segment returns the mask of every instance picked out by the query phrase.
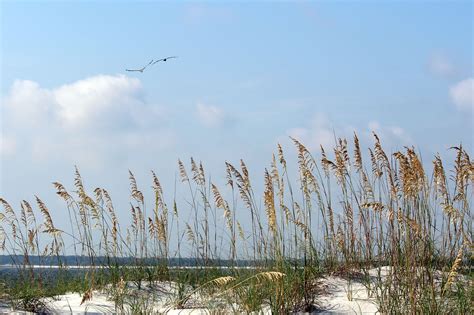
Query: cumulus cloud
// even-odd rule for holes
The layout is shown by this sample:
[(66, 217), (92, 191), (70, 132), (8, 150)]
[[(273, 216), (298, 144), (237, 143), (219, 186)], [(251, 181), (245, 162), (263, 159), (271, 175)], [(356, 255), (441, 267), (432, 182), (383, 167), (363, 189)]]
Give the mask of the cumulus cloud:
[(457, 83), (450, 88), (450, 94), (452, 101), (458, 109), (463, 110), (474, 110), (474, 78), (469, 78), (464, 80)]
[(51, 89), (41, 88), (38, 83), (26, 80), (19, 80), (15, 81), (8, 96), (4, 99), (5, 110), (9, 116), (17, 121), (30, 121), (34, 123), (42, 123), (46, 121), (50, 124), (54, 122), (59, 124), (66, 130), (74, 130), (87, 127), (106, 127), (110, 128), (130, 121), (136, 108), (143, 112), (149, 110), (142, 98), (142, 88), (139, 80), (121, 75), (117, 76), (99, 75)]
[[(359, 139), (364, 146), (371, 146), (373, 143), (373, 132), (376, 133), (386, 147), (392, 147), (400, 145), (408, 145), (413, 144), (412, 138), (404, 129), (399, 126), (383, 125), (377, 121), (371, 121), (365, 126), (360, 126), (356, 127), (347, 125), (339, 125), (335, 124), (324, 114), (318, 113), (311, 119), (306, 127), (298, 127), (287, 130), (286, 135), (295, 138), (304, 144), (311, 150), (318, 151), (321, 145), (327, 150), (334, 147), (336, 138), (345, 138), (349, 140), (353, 138), (354, 133), (358, 134)], [(283, 142), (283, 138), (279, 137), (278, 142)]]
[(13, 83), (9, 96), (3, 100), (4, 108), (2, 108), (3, 116), (4, 114), (3, 121), (5, 124), (8, 120), (13, 124), (19, 124), (23, 122), (29, 122), (29, 124), (36, 125), (48, 119), (52, 114), (54, 103), (54, 98), (51, 91), (41, 88), (38, 83), (27, 80), (18, 80)]
[(334, 130), (329, 120), (325, 115), (321, 114), (316, 114), (310, 122), (307, 127), (300, 127), (292, 128), (287, 131), (287, 135), (294, 138), (303, 143), (309, 148), (314, 150), (319, 148), (321, 145), (326, 148), (334, 145)]
[(141, 98), (141, 94), (142, 88), (139, 80), (121, 75), (117, 76), (99, 75), (59, 87), (52, 92), (55, 101), (57, 105), (57, 111), (58, 117), (63, 125), (68, 128), (83, 127), (99, 121), (103, 123), (111, 122), (115, 123), (120, 122), (132, 111), (134, 106), (139, 106), (144, 104)]
[(2, 101), (2, 130), (12, 130), (8, 137), (1, 135), (1, 155), (21, 150), (23, 154), (30, 154), (31, 159), (40, 161), (55, 158), (68, 158), (75, 163), (84, 164), (98, 167), (109, 158), (128, 149), (135, 149), (137, 143), (148, 145), (138, 140), (152, 137), (157, 148), (170, 145), (174, 137), (157, 123), (163, 120), (163, 112), (160, 107), (146, 102), (140, 80), (122, 75), (98, 75), (50, 89), (43, 88), (36, 82), (25, 80), (15, 80), (9, 93)]
[(405, 145), (409, 145), (413, 144), (413, 140), (409, 134), (402, 128), (398, 126), (389, 126), (391, 125), (386, 126), (377, 121), (372, 121), (368, 123), (368, 129), (365, 133), (367, 138), (372, 137), (372, 133), (376, 133), (383, 142), (391, 146), (399, 144)]
[(433, 54), (428, 61), (428, 70), (434, 75), (445, 77), (448, 77), (456, 73), (456, 69), (454, 65), (445, 55), (441, 54), (437, 53), (439, 54)]
[(204, 126), (209, 127), (216, 127), (220, 126), (223, 122), (225, 117), (223, 110), (215, 106), (206, 105), (199, 102), (196, 106), (196, 114), (198, 119)]

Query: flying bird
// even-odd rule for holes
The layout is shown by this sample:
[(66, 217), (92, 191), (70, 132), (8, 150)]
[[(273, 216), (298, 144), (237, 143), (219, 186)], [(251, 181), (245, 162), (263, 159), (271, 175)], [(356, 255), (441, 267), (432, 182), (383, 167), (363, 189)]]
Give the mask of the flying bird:
[(143, 72), (149, 65), (153, 64), (154, 60), (152, 59), (148, 64), (143, 67), (139, 69), (125, 69), (126, 71), (133, 72), (139, 72), (143, 73)]
[(156, 60), (151, 64), (153, 65), (161, 61), (164, 61), (165, 62), (169, 59), (177, 58), (177, 56), (170, 56), (168, 57)]

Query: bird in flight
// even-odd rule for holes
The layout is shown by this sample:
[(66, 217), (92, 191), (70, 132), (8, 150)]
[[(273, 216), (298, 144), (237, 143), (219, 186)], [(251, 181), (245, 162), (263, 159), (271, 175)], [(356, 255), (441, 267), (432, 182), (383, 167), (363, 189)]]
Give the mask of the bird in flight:
[(126, 71), (133, 72), (139, 72), (143, 73), (143, 72), (149, 65), (153, 64), (154, 60), (152, 59), (148, 64), (143, 67), (139, 69), (125, 69)]
[(169, 59), (177, 58), (177, 56), (170, 56), (168, 57), (156, 60), (151, 64), (153, 65), (161, 61), (164, 61), (165, 62)]

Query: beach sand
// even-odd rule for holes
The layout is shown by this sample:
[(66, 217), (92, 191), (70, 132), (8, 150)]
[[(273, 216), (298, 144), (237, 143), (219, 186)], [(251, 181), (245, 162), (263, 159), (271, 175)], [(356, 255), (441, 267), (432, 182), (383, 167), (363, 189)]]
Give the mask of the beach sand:
[[(317, 314), (377, 314), (377, 307), (374, 296), (360, 280), (355, 279), (349, 280), (345, 277), (332, 275), (319, 279), (319, 282), (324, 289), (324, 293), (314, 298), (318, 308)], [(186, 305), (192, 305), (188, 308), (178, 309), (173, 307), (177, 299), (177, 284), (172, 282), (159, 282), (151, 285), (144, 283), (139, 291), (134, 283), (128, 282), (126, 291), (137, 300), (146, 301), (147, 309), (160, 314), (171, 314), (191, 315), (211, 314), (210, 309), (204, 307), (208, 301), (195, 294), (190, 299)], [(130, 305), (125, 305), (122, 312), (116, 310), (115, 304), (107, 290), (93, 291), (92, 298), (81, 305), (82, 295), (78, 293), (70, 293), (52, 298), (48, 298), (43, 300), (52, 314), (99, 314), (124, 313), (131, 314)], [(374, 269), (369, 272), (370, 276), (375, 277), (380, 273), (383, 278), (388, 272), (387, 266), (378, 269)], [(6, 304), (0, 305), (0, 313), (21, 314), (27, 314), (27, 312), (15, 312)], [(262, 306), (262, 310), (257, 314), (272, 314), (268, 306)], [(228, 305), (228, 309), (219, 309), (225, 313), (231, 313), (236, 312)]]

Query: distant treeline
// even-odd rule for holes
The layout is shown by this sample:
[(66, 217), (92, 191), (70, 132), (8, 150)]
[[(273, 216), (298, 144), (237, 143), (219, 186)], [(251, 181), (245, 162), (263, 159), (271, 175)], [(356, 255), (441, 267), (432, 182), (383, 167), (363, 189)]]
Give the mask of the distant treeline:
[[(123, 257), (110, 257), (101, 256), (97, 257), (94, 257), (94, 264), (97, 265), (139, 265), (147, 265), (151, 266), (162, 265), (166, 265), (172, 267), (176, 267), (215, 266), (224, 267), (228, 266), (247, 267), (262, 265), (264, 262), (248, 260), (228, 260), (222, 259), (206, 260), (194, 258), (171, 258), (167, 259), (147, 258)], [(89, 256), (77, 256), (73, 255), (44, 257), (31, 255), (27, 257), (31, 265), (50, 266), (57, 266), (60, 264), (68, 266), (88, 266), (92, 264)], [(22, 264), (26, 258), (22, 255), (0, 255), (0, 265)]]

